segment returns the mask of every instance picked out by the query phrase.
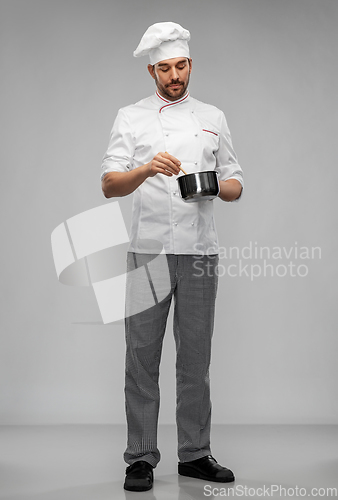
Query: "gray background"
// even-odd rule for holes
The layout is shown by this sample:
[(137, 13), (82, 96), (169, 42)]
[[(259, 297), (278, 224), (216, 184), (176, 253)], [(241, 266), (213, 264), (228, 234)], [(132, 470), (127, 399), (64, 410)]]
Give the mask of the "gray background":
[[(152, 94), (155, 87), (146, 70), (147, 58), (133, 59), (132, 54), (146, 28), (155, 22), (172, 20), (191, 30), (191, 53), (194, 63), (190, 91), (195, 98), (215, 105), (225, 111), (246, 181), (245, 195), (239, 204), (214, 203), (221, 247), (244, 247), (256, 242), (258, 247), (321, 247), (321, 258), (295, 262), (309, 266), (307, 277), (220, 278), (211, 375), (214, 423), (338, 423), (336, 308), (337, 249), (336, 154), (337, 120), (337, 39), (338, 3), (334, 0), (174, 0), (170, 2), (133, 0), (0, 1), (1, 100), (2, 142), (1, 154), (2, 290), (0, 383), (1, 387), (0, 423), (124, 423), (123, 369), (124, 361), (124, 333), (122, 325), (99, 325), (100, 317), (92, 289), (61, 286), (56, 277), (49, 238), (54, 228), (70, 217), (110, 201), (103, 199), (99, 183), (100, 165), (117, 109)], [(164, 346), (161, 375), (162, 400), (160, 422), (173, 423), (175, 415), (175, 355), (170, 323)], [(130, 196), (120, 201), (127, 224), (130, 218)]]

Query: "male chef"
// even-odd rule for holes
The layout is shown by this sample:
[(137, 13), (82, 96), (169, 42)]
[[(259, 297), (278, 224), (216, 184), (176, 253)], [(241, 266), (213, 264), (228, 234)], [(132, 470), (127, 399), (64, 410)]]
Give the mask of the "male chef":
[[(142, 491), (151, 489), (153, 484), (153, 471), (160, 459), (160, 452), (157, 446), (157, 428), (160, 398), (158, 380), (162, 345), (171, 299), (174, 298), (174, 335), (176, 346), (176, 367), (177, 401), (176, 412), (178, 447), (178, 474), (185, 476), (219, 482), (233, 482), (234, 478), (232, 471), (218, 464), (211, 454), (210, 441), (211, 408), (209, 384), (209, 370), (217, 283), (218, 243), (212, 207), (220, 202), (208, 200), (186, 203), (179, 194), (177, 176), (182, 174), (181, 167), (188, 173), (214, 170), (219, 174), (219, 199), (230, 202), (240, 198), (243, 185), (241, 168), (238, 164), (223, 111), (190, 97), (188, 87), (192, 66), (188, 44), (190, 32), (174, 22), (155, 23), (147, 29), (134, 53), (135, 57), (149, 55), (148, 70), (156, 85), (155, 94), (132, 105), (120, 109), (112, 129), (109, 145), (102, 164), (102, 190), (106, 198), (125, 196), (134, 192), (130, 244), (127, 260), (128, 271), (137, 269), (148, 262), (151, 251), (144, 241), (154, 240), (160, 243), (170, 278), (169, 294), (153, 306), (126, 318), (126, 358), (125, 395), (128, 436), (124, 459), (127, 464), (124, 488), (130, 491)], [(142, 298), (146, 286), (136, 281), (130, 288), (134, 297)], [(150, 285), (154, 286), (154, 277), (149, 275)]]

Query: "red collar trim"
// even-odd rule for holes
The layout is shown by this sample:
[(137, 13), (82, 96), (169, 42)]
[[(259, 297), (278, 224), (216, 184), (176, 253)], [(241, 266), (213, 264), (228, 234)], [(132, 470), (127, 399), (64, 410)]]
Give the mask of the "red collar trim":
[(163, 101), (167, 103), (169, 103), (171, 102), (167, 100), (161, 96), (158, 92), (159, 91), (156, 91), (156, 95)]
[(169, 101), (164, 98), (156, 91), (156, 95), (163, 101), (167, 103), (167, 104), (161, 107), (159, 111), (160, 114), (164, 108), (178, 104), (186, 100), (189, 96), (190, 95), (189, 92), (181, 99), (176, 101)]

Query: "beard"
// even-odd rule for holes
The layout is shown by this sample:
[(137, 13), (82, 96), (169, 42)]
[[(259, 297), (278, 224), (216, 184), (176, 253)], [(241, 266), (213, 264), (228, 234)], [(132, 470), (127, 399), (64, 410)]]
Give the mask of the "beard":
[[(155, 72), (155, 82), (158, 90), (160, 94), (164, 97), (168, 98), (168, 100), (173, 101), (180, 99), (186, 93), (190, 78), (190, 73), (186, 82), (182, 82), (178, 79), (176, 80), (172, 80), (169, 84), (163, 85), (160, 83)], [(169, 86), (175, 84), (181, 86), (177, 89), (173, 89)]]

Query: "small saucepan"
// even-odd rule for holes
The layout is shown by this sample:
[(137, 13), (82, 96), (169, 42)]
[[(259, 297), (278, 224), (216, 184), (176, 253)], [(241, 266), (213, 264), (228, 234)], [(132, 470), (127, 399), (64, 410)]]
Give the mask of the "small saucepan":
[(218, 173), (215, 171), (201, 171), (199, 172), (191, 173), (177, 177), (177, 179), (182, 199), (186, 202), (194, 202), (211, 200), (218, 196), (220, 188), (218, 178)]

